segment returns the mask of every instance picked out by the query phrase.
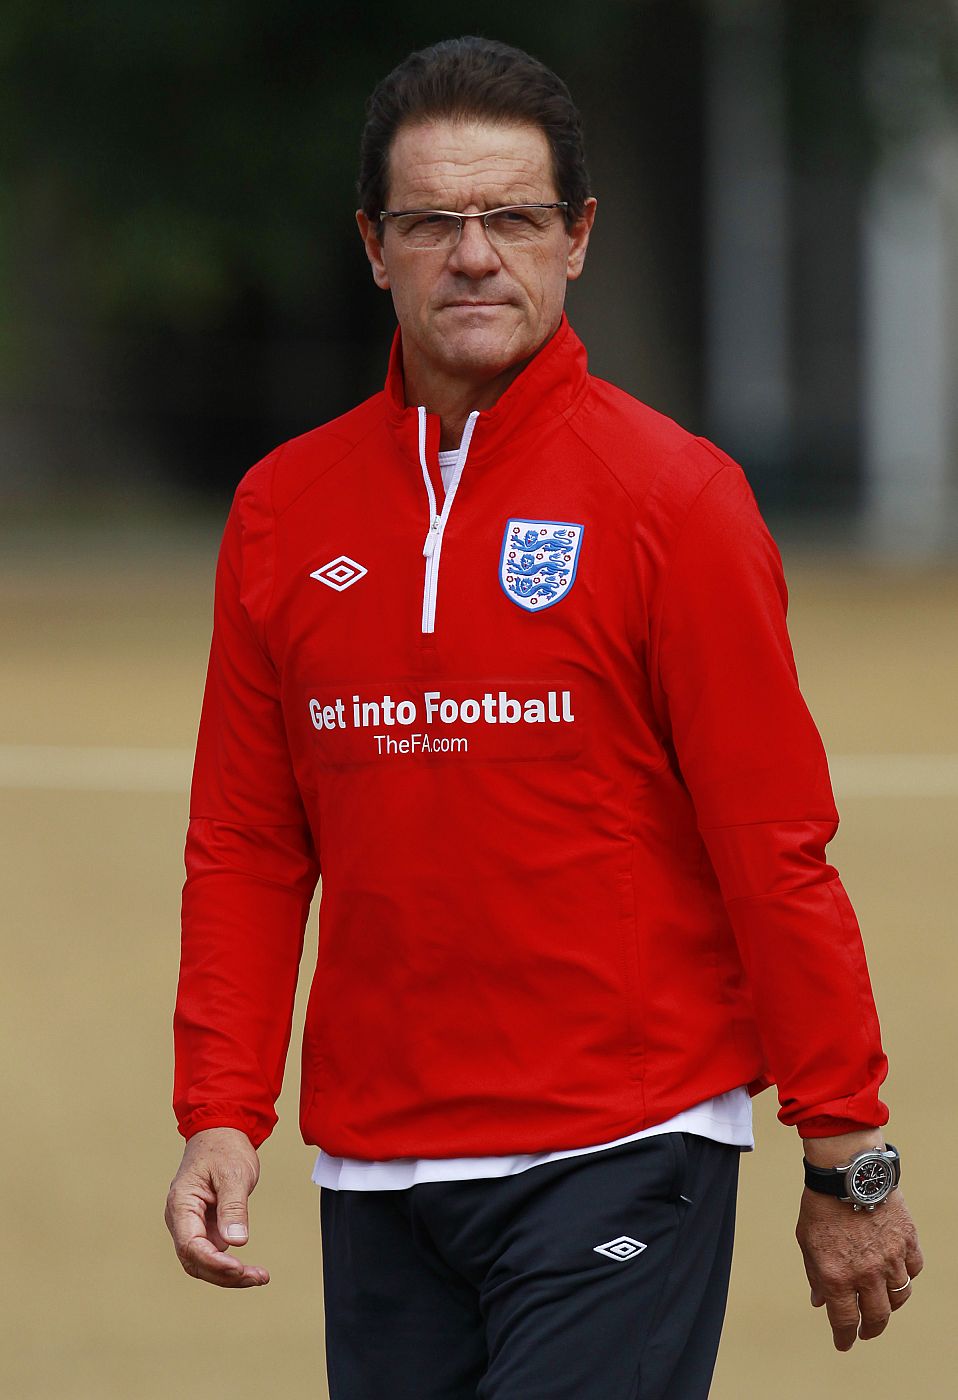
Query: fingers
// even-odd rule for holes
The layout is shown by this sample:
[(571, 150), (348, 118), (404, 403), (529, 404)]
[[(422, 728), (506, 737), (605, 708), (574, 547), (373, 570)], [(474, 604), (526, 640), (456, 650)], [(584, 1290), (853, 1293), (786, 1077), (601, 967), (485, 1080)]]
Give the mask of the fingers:
[(836, 1349), (842, 1352), (850, 1350), (856, 1339), (869, 1340), (879, 1336), (886, 1330), (892, 1311), (898, 1306), (884, 1287), (878, 1286), (858, 1294), (844, 1294), (834, 1297), (824, 1297), (817, 1303), (813, 1291), (813, 1306), (825, 1305)]
[(192, 1277), (225, 1288), (243, 1288), (261, 1286), (269, 1282), (269, 1274), (265, 1269), (257, 1266), (246, 1265), (236, 1257), (217, 1249), (210, 1240), (196, 1236), (181, 1249), (176, 1250), (184, 1269)]
[(226, 1252), (226, 1245), (214, 1220), (208, 1221), (208, 1213), (212, 1214), (213, 1204), (192, 1193), (180, 1195), (173, 1189), (167, 1209), (167, 1224), (173, 1239), (176, 1253), (184, 1270), (191, 1276), (222, 1287), (242, 1287), (259, 1286), (269, 1282), (268, 1271), (258, 1266), (246, 1265), (240, 1259)]
[(214, 1203), (210, 1196), (196, 1188), (184, 1185), (178, 1190), (175, 1182), (167, 1203), (166, 1219), (181, 1266), (190, 1276), (224, 1287), (245, 1287), (262, 1285), (269, 1281), (268, 1272), (263, 1268), (247, 1265), (234, 1256), (225, 1252), (225, 1245), (215, 1225), (207, 1226), (207, 1212), (212, 1211)]
[(189, 1275), (220, 1287), (237, 1288), (260, 1286), (269, 1282), (269, 1274), (263, 1267), (247, 1265), (228, 1251), (230, 1244), (244, 1245), (249, 1237), (248, 1198), (256, 1182), (258, 1164), (248, 1140), (231, 1130), (213, 1130), (192, 1140), (168, 1195), (165, 1216), (180, 1263)]
[(911, 1283), (909, 1277), (909, 1281), (905, 1286), (888, 1284), (888, 1291), (891, 1312), (896, 1311), (903, 1306), (906, 1301), (910, 1298), (912, 1291)]
[(248, 1198), (250, 1187), (245, 1181), (232, 1174), (223, 1173), (219, 1180), (215, 1176), (213, 1183), (217, 1193), (216, 1225), (221, 1237), (230, 1244), (241, 1245), (246, 1243), (249, 1235), (248, 1218)]
[(896, 1270), (894, 1280), (889, 1279), (888, 1284), (891, 1312), (897, 1311), (911, 1298), (913, 1290), (912, 1283), (924, 1269), (924, 1258), (916, 1235), (913, 1228), (906, 1238), (904, 1259)]
[(811, 1286), (811, 1302), (813, 1307), (825, 1306), (833, 1334), (834, 1345), (840, 1352), (849, 1350), (857, 1338), (868, 1340), (880, 1336), (886, 1329), (892, 1313), (902, 1307), (912, 1293), (911, 1278), (904, 1287), (889, 1280), (876, 1281), (854, 1293), (846, 1292), (829, 1296), (819, 1287)]
[(858, 1305), (861, 1316), (861, 1324), (858, 1330), (858, 1336), (863, 1340), (872, 1339), (882, 1334), (887, 1326), (893, 1309), (887, 1282), (883, 1280), (858, 1294)]
[(911, 1298), (913, 1290), (912, 1282), (921, 1272), (924, 1266), (924, 1259), (916, 1238), (907, 1245), (904, 1259), (898, 1272), (899, 1277), (903, 1272), (905, 1276), (899, 1283), (897, 1276), (894, 1282), (890, 1280), (888, 1284), (891, 1307), (892, 1311), (897, 1311)]
[(842, 1353), (851, 1349), (857, 1337), (860, 1321), (858, 1298), (855, 1293), (844, 1293), (836, 1296), (829, 1296), (824, 1299), (829, 1322), (832, 1330), (834, 1347)]

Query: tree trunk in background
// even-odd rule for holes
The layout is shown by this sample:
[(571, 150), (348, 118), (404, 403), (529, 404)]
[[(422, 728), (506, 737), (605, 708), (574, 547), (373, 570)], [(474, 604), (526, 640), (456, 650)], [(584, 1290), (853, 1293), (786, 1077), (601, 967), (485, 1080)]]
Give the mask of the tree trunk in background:
[(781, 498), (790, 449), (788, 184), (785, 143), (784, 36), (782, 0), (712, 0), (707, 21), (706, 265), (707, 269), (705, 309), (706, 411), (710, 434), (761, 479), (767, 494)]
[[(866, 305), (866, 374), (864, 394), (866, 493), (862, 535), (870, 547), (888, 556), (923, 556), (958, 543), (955, 520), (958, 497), (955, 456), (958, 448), (958, 300), (953, 293), (958, 284), (958, 132), (948, 120), (947, 101), (931, 33), (919, 26), (902, 35), (893, 9), (884, 5), (876, 18), (867, 53), (868, 88), (885, 137), (870, 187), (864, 222)], [(922, 78), (920, 97), (914, 92), (916, 75)]]

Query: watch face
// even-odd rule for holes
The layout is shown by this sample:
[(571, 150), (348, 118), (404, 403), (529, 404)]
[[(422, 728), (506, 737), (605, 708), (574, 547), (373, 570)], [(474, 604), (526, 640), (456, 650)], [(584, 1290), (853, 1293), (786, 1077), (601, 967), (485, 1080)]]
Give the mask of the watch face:
[(865, 1205), (875, 1204), (883, 1200), (890, 1192), (894, 1184), (892, 1164), (880, 1156), (866, 1158), (852, 1167), (847, 1176), (848, 1193), (852, 1200)]

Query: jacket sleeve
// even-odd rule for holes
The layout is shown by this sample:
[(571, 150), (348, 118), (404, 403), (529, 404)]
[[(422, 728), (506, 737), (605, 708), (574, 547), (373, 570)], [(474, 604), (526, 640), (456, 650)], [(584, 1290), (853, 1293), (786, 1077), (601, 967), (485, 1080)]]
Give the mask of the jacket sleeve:
[(786, 624), (787, 594), (781, 559), (742, 469), (726, 458), (701, 490), (683, 525), (663, 583), (658, 627), (657, 678), (677, 761), (695, 806), (698, 826), (713, 866), (745, 970), (770, 1077), (778, 1086), (781, 1119), (806, 1137), (827, 1136), (885, 1123), (889, 1114), (877, 1095), (887, 1069), (857, 918), (835, 868), (826, 862), (824, 850), (839, 826), (823, 744), (802, 696)]
[(290, 1035), (294, 997), (308, 909), (319, 874), (311, 837), (290, 761), (276, 670), (269, 654), (261, 620), (272, 585), (273, 520), (261, 486), (264, 472), (255, 468), (238, 492), (227, 523), (217, 567), (212, 644), (196, 753), (185, 855), (186, 880), (183, 892), (181, 963), (174, 1019), (174, 1109), (184, 1138), (211, 1126), (239, 1127), (257, 1147), (272, 1131)]

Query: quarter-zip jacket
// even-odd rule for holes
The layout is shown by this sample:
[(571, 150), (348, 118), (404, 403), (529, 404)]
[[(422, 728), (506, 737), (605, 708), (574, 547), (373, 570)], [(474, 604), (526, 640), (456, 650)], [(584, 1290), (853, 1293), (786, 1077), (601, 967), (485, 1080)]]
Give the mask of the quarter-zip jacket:
[(786, 624), (787, 592), (780, 558), (742, 469), (717, 449), (587, 371), (585, 351), (566, 320), (492, 408), (470, 416), (449, 491), (441, 496), (438, 418), (405, 404), (398, 332), (384, 390), (342, 417), (278, 448), (244, 477), (229, 515), (217, 570), (213, 639), (195, 764), (186, 855), (174, 1101), (182, 1134), (234, 1125), (259, 1145), (275, 1123), (309, 903), (321, 869), (318, 954), (306, 1015), (300, 1095), (303, 1138), (336, 1156), (370, 1159), (471, 1156), (567, 1149), (623, 1136), (737, 1085), (778, 1083), (781, 1119), (813, 1137), (886, 1122), (878, 1090), (887, 1071), (856, 916), (825, 848), (839, 824), (822, 743), (800, 691)]

